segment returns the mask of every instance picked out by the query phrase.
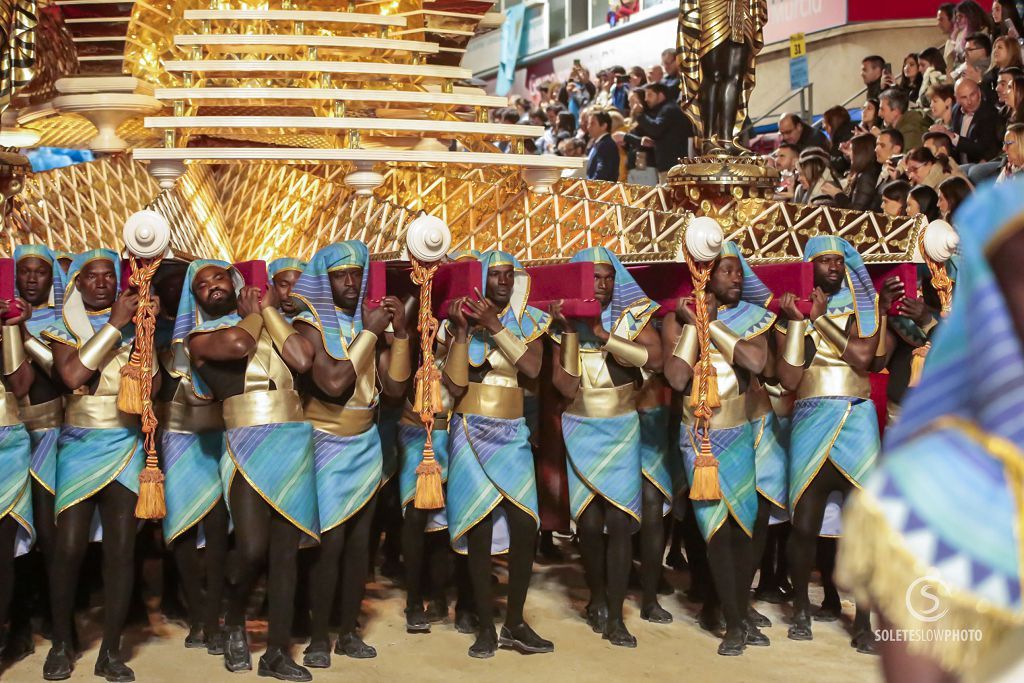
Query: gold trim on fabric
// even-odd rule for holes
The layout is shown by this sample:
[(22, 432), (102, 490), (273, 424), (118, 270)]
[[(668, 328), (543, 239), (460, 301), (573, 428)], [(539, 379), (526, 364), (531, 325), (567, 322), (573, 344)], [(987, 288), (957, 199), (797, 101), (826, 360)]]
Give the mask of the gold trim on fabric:
[(200, 515), (190, 524), (180, 530), (175, 534), (165, 540), (166, 544), (171, 544), (178, 538), (189, 530), (193, 528), (204, 521), (205, 517), (209, 515), (212, 510), (224, 499), (224, 494), (222, 493), (217, 496), (215, 501)]
[(453, 412), (463, 414), (477, 415), (505, 419), (517, 419), (523, 417), (523, 406), (524, 394), (521, 388), (470, 382), (465, 393)]
[(225, 427), (221, 403), (216, 403), (201, 405), (192, 405), (176, 401), (156, 403), (154, 407), (160, 428), (168, 431), (195, 434), (223, 431)]
[(137, 429), (141, 426), (139, 416), (121, 412), (117, 408), (117, 396), (75, 395), (68, 395), (66, 404), (64, 422), (66, 426), (94, 429), (115, 429), (124, 428)]
[(813, 365), (805, 371), (797, 390), (796, 396), (797, 400), (818, 397), (852, 397), (864, 399), (870, 399), (871, 395), (870, 377), (858, 373), (848, 366), (821, 366)]
[(375, 412), (372, 408), (355, 408), (333, 404), (312, 397), (308, 397), (303, 408), (306, 421), (310, 422), (314, 429), (341, 437), (359, 436), (374, 426)]
[[(65, 511), (86, 500), (97, 494), (111, 484), (118, 483), (117, 480), (131, 462), (139, 446), (139, 437), (136, 436), (121, 465), (111, 477), (100, 485), (93, 488), (91, 492), (81, 497), (57, 510), (56, 509), (55, 518)], [(124, 488), (137, 497), (137, 493), (132, 491), (126, 486)]]
[[(746, 393), (735, 397), (727, 398), (722, 398), (720, 407), (714, 409), (710, 424), (711, 429), (727, 429), (741, 426), (749, 422), (748, 411), (748, 402)], [(683, 424), (691, 428), (694, 423), (694, 417), (693, 408), (688, 400), (684, 403)]]
[(19, 411), (16, 396), (10, 392), (3, 392), (0, 398), (0, 426), (15, 426), (23, 423)]
[[(848, 404), (843, 416), (837, 428), (831, 437), (827, 448), (817, 467), (814, 472), (805, 482), (802, 488), (797, 492), (795, 496), (791, 496), (793, 502), (790, 508), (791, 513), (795, 513), (797, 505), (806, 489), (815, 479), (826, 462), (830, 461), (831, 451), (846, 422), (852, 411), (853, 404)], [(833, 463), (837, 470), (841, 472), (849, 479), (849, 476)]]
[(304, 421), (302, 406), (298, 393), (293, 390), (268, 390), (264, 391), (255, 391), (230, 397), (223, 402), (223, 419), (227, 429)]
[(629, 384), (610, 388), (591, 388), (581, 387), (577, 392), (573, 402), (564, 412), (584, 417), (607, 418), (637, 412), (636, 401), (637, 392), (633, 384)]
[(591, 496), (585, 504), (580, 508), (580, 512), (577, 515), (577, 519), (582, 515), (588, 505), (595, 499), (599, 497), (601, 500), (625, 513), (631, 518), (640, 524), (641, 520), (639, 515), (607, 497), (601, 494), (599, 488), (594, 485), (581, 473), (579, 469), (572, 460), (570, 453), (569, 455), (569, 462), (580, 481), (591, 491)]
[(36, 431), (61, 427), (64, 420), (64, 402), (63, 397), (59, 397), (40, 404), (31, 404), (23, 403), (19, 408), (21, 419), (28, 431)]
[[(238, 462), (231, 446), (230, 439), (225, 439), (225, 443), (227, 455), (231, 458), (234, 469), (228, 488), (228, 497), (230, 498), (231, 487), (234, 482), (234, 476), (239, 473), (249, 486), (274, 510), (283, 517), (290, 523), (308, 536), (319, 542), (321, 537), (319, 533), (314, 533), (309, 529), (301, 525), (290, 515), (281, 508), (262, 491), (248, 475)], [(242, 425), (245, 426), (256, 426), (254, 425)]]

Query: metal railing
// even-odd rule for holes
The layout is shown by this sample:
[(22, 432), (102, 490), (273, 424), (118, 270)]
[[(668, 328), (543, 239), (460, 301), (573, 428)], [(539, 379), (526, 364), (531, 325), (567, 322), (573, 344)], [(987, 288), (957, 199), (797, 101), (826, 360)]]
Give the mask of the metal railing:
[(764, 113), (751, 121), (751, 127), (755, 128), (763, 121), (778, 114), (785, 113), (781, 108), (795, 98), (799, 98), (799, 102), (800, 108), (799, 112), (804, 121), (810, 120), (813, 110), (813, 83), (806, 86), (791, 91), (777, 101)]

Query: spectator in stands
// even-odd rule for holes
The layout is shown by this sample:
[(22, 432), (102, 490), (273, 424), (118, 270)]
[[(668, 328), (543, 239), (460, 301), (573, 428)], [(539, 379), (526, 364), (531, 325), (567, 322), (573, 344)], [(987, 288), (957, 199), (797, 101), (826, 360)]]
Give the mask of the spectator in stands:
[(1009, 123), (1024, 123), (1024, 70), (1012, 74), (1006, 85), (1006, 90), (1005, 99), (1007, 107), (1006, 114), (1006, 121)]
[(624, 67), (618, 66), (614, 66), (610, 69), (613, 81), (611, 89), (611, 106), (618, 112), (624, 116), (629, 110), (628, 98), (631, 87), (628, 76)]
[(896, 83), (896, 86), (907, 93), (908, 99), (912, 102), (916, 102), (919, 98), (923, 80), (923, 76), (919, 64), (919, 55), (916, 53), (910, 53), (904, 59), (901, 73)]
[(598, 110), (590, 112), (589, 118), (589, 137), (593, 141), (589, 154), (586, 174), (588, 180), (602, 180), (612, 182), (618, 181), (619, 175), (619, 148), (610, 135), (612, 126), (612, 120), (607, 111)]
[(556, 146), (564, 139), (575, 137), (576, 131), (576, 119), (571, 113), (563, 111), (558, 114), (554, 132), (554, 137), (556, 142)]
[(955, 151), (952, 146), (952, 142), (947, 134), (935, 132), (928, 132), (923, 137), (923, 146), (932, 152), (935, 157), (944, 155), (951, 170), (953, 175), (964, 175), (959, 166), (954, 159)]
[(816, 147), (827, 150), (831, 147), (827, 137), (820, 131), (807, 124), (799, 115), (792, 113), (785, 113), (780, 117), (779, 126), (779, 132), (782, 140), (796, 146), (802, 151), (810, 147)]
[(947, 156), (943, 155), (936, 156), (929, 148), (921, 146), (912, 149), (905, 155), (904, 165), (909, 181), (916, 185), (926, 185), (936, 189), (945, 179), (954, 175)]
[(531, 106), (530, 100), (525, 97), (518, 96), (513, 98), (512, 99), (512, 104), (515, 110), (518, 114), (518, 118), (517, 122), (521, 124), (527, 124), (530, 122)]
[(938, 188), (939, 199), (938, 206), (944, 220), (950, 221), (955, 214), (960, 204), (972, 193), (974, 188), (967, 180), (960, 176), (954, 176), (945, 180)]
[(1020, 68), (1024, 68), (1024, 60), (1022, 57), (1021, 47), (1017, 39), (1006, 36), (1002, 36), (994, 40), (992, 54), (993, 68), (997, 75), (1004, 69), (1013, 67)]
[(995, 36), (1006, 36), (1015, 40), (1024, 35), (1024, 26), (1018, 8), (1013, 0), (996, 0), (992, 3), (991, 12)]
[(683, 113), (676, 101), (670, 98), (670, 89), (662, 82), (648, 84), (644, 89), (646, 109), (634, 106), (630, 113), (636, 126), (626, 138), (639, 139), (639, 146), (653, 149), (660, 182), (664, 182), (670, 169), (677, 164), (679, 159), (689, 155), (689, 143), (694, 134), (691, 122)]
[(609, 69), (601, 69), (596, 74), (596, 93), (592, 101), (592, 105), (601, 109), (606, 109), (611, 107), (611, 90), (614, 83), (613, 75)]
[(940, 124), (948, 128), (952, 128), (952, 115), (956, 100), (954, 88), (952, 84), (943, 84), (932, 88), (929, 94), (929, 114), (934, 124)]
[(1024, 170), (1024, 123), (1014, 123), (1009, 126), (1004, 137), (1003, 146), (1006, 157), (996, 182), (1003, 182), (1013, 176), (1021, 174)]
[(875, 136), (868, 134), (861, 134), (854, 137), (850, 142), (851, 157), (849, 174), (845, 183), (845, 190), (827, 183), (822, 189), (833, 198), (835, 206), (863, 211), (878, 211), (879, 198), (877, 184), (883, 166), (876, 160), (875, 148), (876, 144)]
[(917, 102), (922, 109), (928, 109), (930, 92), (934, 87), (951, 82), (947, 73), (947, 66), (942, 54), (937, 48), (929, 47), (920, 53), (918, 59), (919, 67), (922, 73), (922, 81)]
[(938, 219), (940, 215), (938, 204), (938, 195), (936, 191), (930, 187), (922, 185), (912, 187), (907, 198), (906, 209), (906, 213), (908, 217), (913, 218), (920, 214), (924, 214), (928, 222)]
[(863, 82), (867, 88), (867, 98), (878, 98), (883, 89), (888, 86), (882, 81), (886, 74), (883, 71), (886, 63), (883, 57), (876, 55), (872, 55), (862, 59), (861, 77)]
[(957, 102), (953, 109), (950, 127), (937, 123), (930, 128), (937, 132), (947, 132), (953, 143), (958, 163), (975, 163), (991, 159), (998, 154), (1001, 139), (999, 118), (994, 106), (982, 98), (981, 86), (970, 80), (962, 78), (956, 83), (955, 90)]
[(1000, 115), (1003, 119), (1008, 121), (1012, 107), (1012, 103), (1008, 96), (1008, 91), (1015, 76), (1024, 74), (1024, 70), (1013, 67), (1000, 70), (996, 85), (997, 105), (997, 109)]
[(907, 202), (911, 189), (911, 185), (907, 182), (903, 180), (895, 180), (884, 185), (881, 191), (881, 208), (883, 213), (892, 217), (902, 216), (906, 215)]
[(668, 90), (668, 98), (674, 102), (678, 102), (681, 90), (681, 75), (677, 49), (673, 48), (668, 48), (662, 52), (661, 63), (664, 71), (664, 75), (661, 80)]
[(817, 147), (810, 147), (801, 151), (798, 163), (800, 184), (795, 193), (794, 202), (800, 204), (809, 204), (814, 200), (822, 196), (829, 197), (824, 188), (828, 185), (839, 187), (839, 182), (831, 168), (828, 154), (824, 149)]
[(830, 141), (829, 152), (832, 159), (833, 168), (842, 175), (849, 167), (846, 159), (840, 147), (854, 137), (854, 127), (849, 113), (844, 107), (835, 106), (826, 110), (823, 115), (823, 126)]
[(970, 35), (980, 32), (991, 34), (992, 28), (991, 20), (978, 3), (973, 0), (963, 0), (957, 5), (954, 16), (956, 51), (956, 63), (962, 63), (971, 58), (967, 54), (967, 40)]
[(956, 47), (954, 17), (955, 7), (955, 3), (944, 3), (938, 6), (936, 17), (937, 25), (940, 32), (945, 36), (945, 40), (942, 50), (942, 55), (946, 64), (950, 66), (954, 63), (956, 55)]
[(796, 146), (783, 141), (774, 154), (774, 165), (780, 172), (780, 182), (775, 195), (776, 199), (783, 199), (788, 200), (793, 198), (795, 189), (800, 150)]
[(579, 112), (591, 103), (596, 94), (596, 87), (591, 81), (589, 71), (581, 65), (575, 64), (572, 68), (568, 81), (564, 84), (559, 92), (558, 98), (561, 104), (578, 120)]
[(870, 132), (872, 128), (881, 127), (881, 120), (878, 115), (879, 106), (879, 102), (877, 98), (869, 98), (864, 103), (861, 109), (861, 122), (859, 126), (859, 132)]
[[(558, 144), (558, 154), (562, 156), (573, 157), (582, 157), (586, 155), (586, 143), (581, 139), (573, 137), (564, 139)], [(580, 177), (585, 177), (585, 169), (581, 169)]]
[(621, 23), (628, 22), (630, 17), (640, 10), (640, 0), (618, 0), (607, 13), (606, 19), (610, 27), (615, 27)]
[(881, 186), (895, 178), (902, 160), (904, 145), (903, 137), (898, 130), (888, 129), (880, 132), (876, 140), (875, 153), (876, 159), (882, 166), (882, 170), (879, 176), (878, 185)]
[(648, 81), (646, 73), (642, 66), (632, 66), (628, 72), (630, 89), (634, 89), (646, 85)]
[(880, 94), (880, 117), (888, 128), (899, 130), (904, 139), (904, 143), (907, 148), (919, 146), (921, 142), (921, 138), (928, 128), (927, 123), (920, 112), (909, 109), (909, 99), (906, 92), (897, 88), (889, 88)]
[[(520, 116), (517, 109), (511, 107), (498, 110), (495, 123), (510, 125), (519, 125)], [(510, 153), (512, 150), (512, 142), (507, 140), (498, 143), (497, 146), (503, 153)]]
[(986, 33), (978, 32), (968, 36), (966, 51), (968, 68), (964, 70), (964, 75), (969, 75), (974, 80), (980, 80), (972, 75), (973, 69), (977, 69), (981, 75), (980, 82), (984, 89), (983, 93), (985, 97), (994, 99), (996, 82), (998, 74), (998, 68), (993, 68), (992, 49), (992, 40)]
[[(642, 137), (620, 133), (613, 133), (613, 138), (626, 150), (626, 179), (628, 183), (653, 186), (659, 184), (659, 176), (658, 169), (655, 163), (655, 149), (641, 146)], [(631, 111), (645, 111), (645, 87), (641, 87), (630, 92), (630, 105)], [(633, 121), (627, 121), (628, 126), (636, 125)]]
[(660, 82), (664, 77), (664, 70), (660, 63), (659, 64), (655, 64), (649, 67), (646, 73), (647, 83), (653, 83)]

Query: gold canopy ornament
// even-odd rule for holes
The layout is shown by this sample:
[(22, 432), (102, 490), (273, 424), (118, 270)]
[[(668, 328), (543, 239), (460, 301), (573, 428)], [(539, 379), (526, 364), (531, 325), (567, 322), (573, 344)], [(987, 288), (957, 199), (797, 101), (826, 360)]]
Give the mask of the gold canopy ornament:
[(0, 0), (0, 115), (7, 109), (16, 91), (30, 82), (34, 75), (34, 67), (36, 59), (35, 32), (37, 24), (37, 0)]

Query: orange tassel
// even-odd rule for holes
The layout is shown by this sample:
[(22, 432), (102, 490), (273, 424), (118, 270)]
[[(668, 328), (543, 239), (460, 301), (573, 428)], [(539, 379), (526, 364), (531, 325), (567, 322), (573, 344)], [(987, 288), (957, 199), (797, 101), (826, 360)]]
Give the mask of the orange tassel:
[(129, 362), (121, 370), (121, 376), (117, 400), (117, 406), (119, 411), (127, 414), (142, 415), (144, 410), (144, 401), (143, 397), (146, 390), (142, 367)]
[(721, 492), (718, 474), (718, 461), (711, 452), (709, 443), (705, 441), (701, 445), (701, 453), (696, 457), (694, 473), (689, 495), (691, 500), (702, 501), (716, 501), (721, 499)]
[(931, 346), (930, 342), (921, 347), (915, 348), (912, 354), (910, 372), (910, 376), (908, 384), (909, 387), (914, 387), (919, 384), (926, 360), (928, 354)]
[(416, 509), (430, 510), (443, 508), (445, 503), (442, 482), (442, 471), (440, 465), (435, 458), (432, 447), (429, 443), (424, 450), (422, 461), (416, 468), (417, 477), (414, 504)]
[(139, 475), (140, 487), (135, 513), (137, 518), (155, 520), (163, 519), (166, 515), (166, 507), (164, 491), (164, 476), (157, 463), (156, 458), (152, 458), (152, 464), (147, 457), (147, 465)]

